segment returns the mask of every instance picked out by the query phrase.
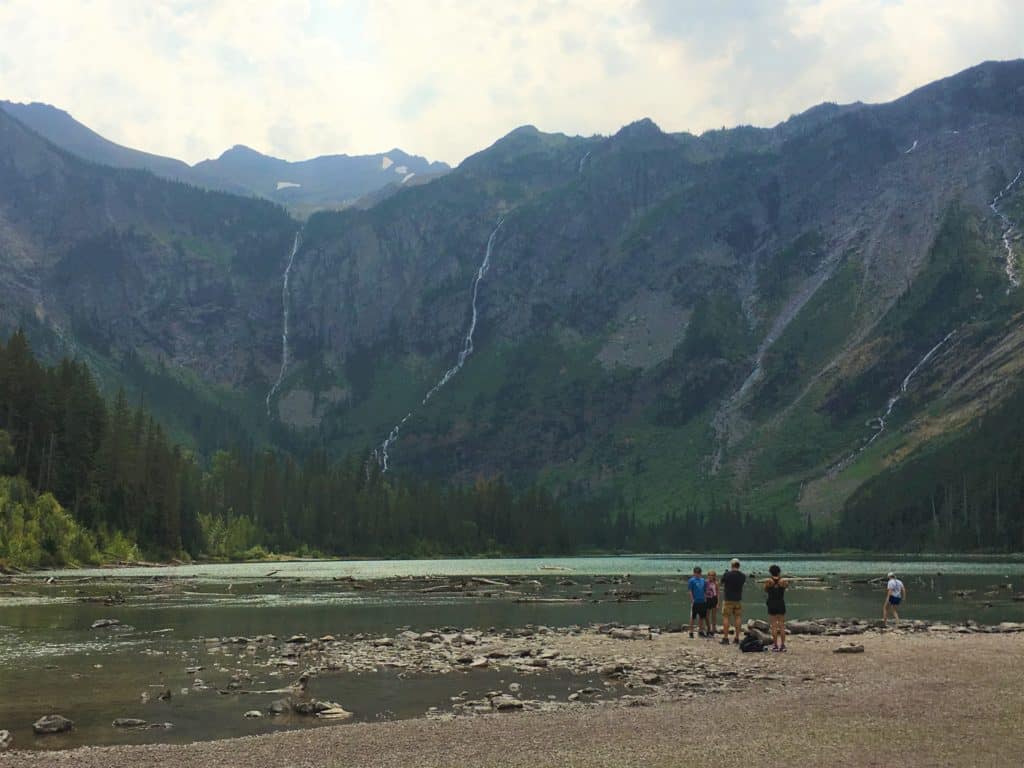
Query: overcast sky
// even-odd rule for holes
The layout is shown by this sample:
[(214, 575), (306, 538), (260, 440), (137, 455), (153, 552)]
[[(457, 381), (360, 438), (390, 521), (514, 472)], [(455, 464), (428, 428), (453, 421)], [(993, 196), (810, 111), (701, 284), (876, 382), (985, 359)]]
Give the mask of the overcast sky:
[(115, 142), (195, 162), (239, 143), (289, 160), (336, 152), (371, 153), (396, 147), (454, 164), (523, 123), (572, 134), (608, 133), (647, 115), (667, 130), (700, 130), (743, 123), (770, 125), (821, 101), (883, 101), (982, 61), (1024, 57), (1024, 0), (501, 0), (53, 0), (0, 0), (0, 99), (53, 103)]

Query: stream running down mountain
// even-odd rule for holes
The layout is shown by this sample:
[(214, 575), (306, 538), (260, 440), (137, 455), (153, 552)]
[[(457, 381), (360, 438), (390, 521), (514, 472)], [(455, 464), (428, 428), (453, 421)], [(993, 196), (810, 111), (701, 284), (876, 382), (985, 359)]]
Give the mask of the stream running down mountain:
[[(491, 257), (496, 237), (504, 222), (504, 217), (500, 217), (495, 227), (488, 238), (483, 259), (476, 273), (472, 288), (471, 311), (471, 321), (456, 362), (426, 394), (421, 400), (420, 407), (425, 406), (462, 368), (468, 358), (474, 351), (473, 339), (478, 321), (478, 308), (477, 303), (480, 284), (489, 270)], [(389, 450), (397, 440), (401, 429), (414, 412), (410, 411), (396, 424), (375, 453), (382, 471), (386, 472), (390, 467), (390, 459)]]
[(282, 295), (283, 312), (282, 317), (282, 350), (281, 365), (277, 378), (266, 397), (267, 416), (271, 416), (271, 402), (281, 385), (289, 364), (289, 350), (288, 341), (290, 310), (289, 291), (290, 273), (301, 242), (301, 229), (296, 232), (283, 276)]
[(1016, 186), (1024, 174), (1024, 169), (1020, 169), (1011, 181), (994, 197), (989, 206), (1003, 225), (1002, 242), (1006, 252), (1005, 272), (1012, 288), (1019, 288), (1021, 283), (1018, 271), (1018, 267), (1012, 245), (1012, 238), (1015, 232), (1015, 227), (1009, 219), (999, 208), (999, 204), (1003, 197)]
[(948, 333), (923, 356), (907, 374), (902, 381), (899, 390), (888, 399), (884, 413), (869, 420), (866, 425), (875, 430), (870, 439), (862, 446), (846, 458), (831, 468), (829, 474), (834, 475), (846, 468), (854, 459), (875, 442), (878, 437), (885, 431), (888, 420), (897, 404), (907, 392), (910, 385), (916, 375), (932, 358), (955, 334), (956, 329)]

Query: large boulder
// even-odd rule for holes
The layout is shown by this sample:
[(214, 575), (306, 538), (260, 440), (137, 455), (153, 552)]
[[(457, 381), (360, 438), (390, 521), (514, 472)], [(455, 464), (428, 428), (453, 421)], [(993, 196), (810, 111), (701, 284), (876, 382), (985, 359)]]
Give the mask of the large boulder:
[(0, 730), (0, 753), (10, 749), (14, 742), (13, 735), (7, 730)]
[(69, 731), (73, 729), (74, 725), (73, 721), (58, 714), (50, 714), (39, 718), (33, 725), (33, 731), (39, 735), (55, 734)]

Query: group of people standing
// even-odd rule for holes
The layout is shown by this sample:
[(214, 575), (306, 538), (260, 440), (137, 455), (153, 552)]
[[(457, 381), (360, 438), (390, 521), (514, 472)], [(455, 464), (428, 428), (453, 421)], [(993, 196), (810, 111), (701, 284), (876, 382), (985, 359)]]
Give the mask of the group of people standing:
[[(701, 566), (695, 567), (687, 585), (691, 603), (689, 637), (693, 639), (695, 624), (700, 638), (714, 639), (718, 631), (718, 615), (721, 591), (722, 629), (720, 643), (728, 646), (732, 633), (732, 643), (739, 645), (743, 607), (743, 591), (747, 576), (742, 572), (740, 560), (733, 558), (728, 571), (719, 579), (715, 570), (711, 570), (704, 577)], [(769, 567), (769, 576), (763, 583), (773, 651), (786, 652), (786, 630), (785, 621), (786, 607), (785, 594), (790, 582), (782, 576), (780, 567), (774, 564)], [(888, 625), (888, 612), (892, 611), (898, 625), (899, 619), (898, 609), (906, 594), (906, 586), (890, 571), (886, 585), (886, 598), (883, 604), (883, 622)]]
[[(689, 637), (693, 639), (695, 624), (700, 637), (713, 639), (718, 633), (718, 615), (721, 587), (722, 629), (720, 643), (726, 645), (731, 642), (739, 646), (743, 608), (743, 591), (747, 576), (742, 572), (740, 560), (733, 558), (729, 570), (719, 580), (716, 571), (711, 570), (704, 576), (701, 567), (695, 567), (687, 585), (691, 603)], [(769, 570), (770, 576), (763, 583), (774, 651), (785, 652), (785, 591), (789, 585), (787, 580), (781, 577), (781, 570), (778, 565), (772, 565)]]

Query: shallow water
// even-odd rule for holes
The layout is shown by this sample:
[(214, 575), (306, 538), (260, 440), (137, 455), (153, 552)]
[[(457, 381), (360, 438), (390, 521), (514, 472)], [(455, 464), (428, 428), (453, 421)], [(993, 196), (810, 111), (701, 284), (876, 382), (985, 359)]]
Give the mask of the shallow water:
[[(59, 748), (85, 743), (183, 742), (315, 725), (309, 718), (242, 719), (245, 710), (266, 708), (275, 695), (218, 694), (234, 671), (249, 668), (261, 690), (282, 687), (294, 673), (250, 669), (241, 654), (211, 654), (201, 638), (256, 635), (393, 634), (400, 628), (554, 626), (607, 622), (665, 624), (683, 621), (686, 611), (685, 577), (695, 563), (724, 570), (727, 564), (720, 557), (690, 555), (675, 557), (653, 557), (399, 561), (331, 561), (218, 565), (55, 572), (0, 585), (0, 727), (12, 730), (20, 748)], [(880, 617), (883, 594), (879, 585), (866, 582), (895, 568), (908, 586), (909, 599), (902, 612), (905, 618), (993, 623), (1024, 620), (1024, 601), (1013, 599), (1024, 591), (1024, 561), (922, 559), (901, 561), (779, 558), (788, 574), (822, 579), (795, 584), (788, 596), (789, 617)], [(448, 708), (449, 697), (467, 689), (475, 696), (514, 679), (492, 680), (490, 670), (408, 679), (395, 673), (323, 675), (310, 684), (313, 696), (339, 701), (358, 721), (423, 715), (430, 707)], [(437, 576), (484, 576), (514, 581), (508, 588), (475, 584), (472, 595), (424, 592), (432, 583), (422, 577)], [(583, 682), (542, 673), (522, 682), (527, 695), (563, 697)], [(74, 734), (34, 738), (29, 727), (38, 716), (56, 711), (77, 721)], [(152, 722), (173, 722), (173, 730), (122, 731), (109, 726), (115, 717), (137, 717)], [(763, 617), (764, 607), (756, 589), (747, 588), (746, 616)], [(747, 573), (763, 575), (770, 563), (766, 558), (743, 558)], [(126, 627), (94, 631), (90, 625), (98, 618), (117, 618)], [(206, 666), (199, 674), (211, 690), (195, 690), (187, 666)], [(84, 600), (118, 592), (125, 602), (109, 606)], [(642, 592), (638, 600), (620, 601), (622, 589)], [(157, 692), (170, 688), (171, 702), (156, 701)], [(571, 602), (538, 603), (532, 599), (575, 599)], [(143, 691), (152, 694), (149, 703), (140, 702)]]

